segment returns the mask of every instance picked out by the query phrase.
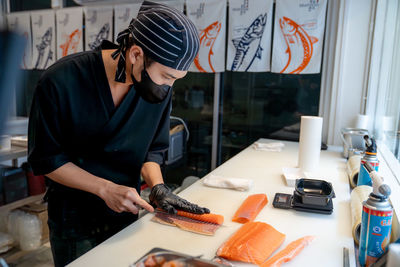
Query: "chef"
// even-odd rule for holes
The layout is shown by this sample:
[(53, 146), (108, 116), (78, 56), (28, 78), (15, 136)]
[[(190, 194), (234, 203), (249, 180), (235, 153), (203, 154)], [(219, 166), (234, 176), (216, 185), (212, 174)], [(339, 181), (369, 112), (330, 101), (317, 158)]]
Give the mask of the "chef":
[[(160, 166), (164, 163), (169, 144), (169, 134), (172, 86), (175, 81), (184, 77), (199, 48), (198, 32), (192, 22), (180, 12), (165, 5), (144, 1), (136, 19), (132, 20), (128, 28), (120, 33), (117, 38), (118, 46), (105, 40), (97, 50), (84, 52), (64, 57), (46, 70), (37, 84), (30, 114), (29, 127), (29, 161), (36, 175), (43, 174), (49, 178), (50, 184), (47, 192), (50, 240), (55, 266), (64, 266), (136, 220), (140, 207), (151, 212), (157, 207), (174, 214), (178, 209), (200, 214), (209, 212), (208, 208), (202, 208), (175, 195), (163, 182)], [(141, 176), (151, 189), (150, 205), (140, 197)]]

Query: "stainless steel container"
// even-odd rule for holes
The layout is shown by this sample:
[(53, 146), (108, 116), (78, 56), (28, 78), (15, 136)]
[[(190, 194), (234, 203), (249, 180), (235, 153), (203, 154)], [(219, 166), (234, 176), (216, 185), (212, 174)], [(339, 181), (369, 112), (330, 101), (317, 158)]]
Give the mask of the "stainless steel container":
[(348, 158), (353, 155), (365, 151), (365, 145), (364, 136), (368, 134), (368, 130), (364, 129), (354, 128), (342, 128), (341, 131), (341, 136), (343, 143), (343, 157)]

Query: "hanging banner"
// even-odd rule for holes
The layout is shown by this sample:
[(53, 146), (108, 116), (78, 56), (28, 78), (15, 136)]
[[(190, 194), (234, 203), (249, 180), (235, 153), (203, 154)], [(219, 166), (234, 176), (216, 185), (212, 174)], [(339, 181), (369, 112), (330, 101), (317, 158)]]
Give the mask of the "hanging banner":
[(58, 59), (71, 54), (83, 51), (83, 37), (82, 31), (83, 27), (82, 23), (83, 19), (83, 9), (79, 7), (75, 8), (67, 8), (56, 10), (57, 39), (57, 59)]
[(25, 37), (26, 41), (26, 45), (21, 66), (22, 69), (32, 69), (32, 40), (31, 21), (30, 12), (17, 12), (8, 14), (7, 15), (8, 30), (17, 32)]
[(320, 73), (325, 24), (327, 0), (276, 0), (276, 5), (272, 62), (272, 72), (294, 74), (305, 74)]
[(183, 14), (184, 10), (184, 0), (157, 0), (153, 2), (155, 2), (163, 4), (174, 8), (182, 12)]
[(84, 8), (85, 14), (85, 51), (94, 50), (100, 45), (103, 40), (107, 40), (112, 41), (113, 37), (112, 35), (113, 23), (113, 6), (88, 6)]
[(128, 28), (129, 24), (133, 18), (136, 18), (141, 5), (141, 3), (137, 3), (139, 4), (130, 4), (118, 5), (114, 6), (114, 38), (115, 42), (116, 42), (118, 34), (122, 31)]
[(229, 0), (229, 14), (227, 64), (226, 69), (232, 71), (266, 72), (270, 70), (271, 33), (272, 33), (272, 15), (273, 0)]
[(55, 62), (56, 58), (56, 53), (55, 18), (55, 14), (53, 10), (44, 10), (38, 11), (31, 12), (32, 28), (32, 60), (33, 68), (38, 69), (45, 69)]
[(227, 5), (226, 1), (214, 0), (187, 0), (186, 5), (188, 18), (194, 22), (199, 33), (200, 43), (200, 47), (199, 52), (189, 70), (195, 72), (208, 72), (212, 73), (225, 71), (225, 46), (226, 24), (226, 13)]

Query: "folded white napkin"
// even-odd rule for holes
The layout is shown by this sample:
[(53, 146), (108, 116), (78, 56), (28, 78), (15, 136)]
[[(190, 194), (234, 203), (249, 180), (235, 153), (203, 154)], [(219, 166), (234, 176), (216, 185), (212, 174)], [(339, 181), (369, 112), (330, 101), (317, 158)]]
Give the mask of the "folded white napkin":
[(221, 188), (225, 188), (232, 189), (240, 191), (248, 191), (251, 187), (253, 183), (253, 181), (248, 179), (238, 178), (231, 178), (214, 175), (210, 175), (202, 180), (203, 184), (207, 186)]
[(285, 145), (284, 143), (280, 142), (272, 142), (268, 143), (256, 142), (253, 145), (253, 147), (255, 150), (264, 151), (281, 152)]

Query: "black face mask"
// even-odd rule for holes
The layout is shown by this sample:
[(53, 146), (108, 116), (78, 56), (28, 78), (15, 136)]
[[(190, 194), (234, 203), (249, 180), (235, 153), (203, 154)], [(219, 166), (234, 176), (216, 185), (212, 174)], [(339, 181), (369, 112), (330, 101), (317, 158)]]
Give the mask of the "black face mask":
[[(139, 93), (142, 98), (146, 101), (153, 104), (161, 103), (167, 96), (171, 87), (172, 86), (166, 85), (159, 85), (153, 82), (150, 77), (146, 70), (145, 64), (144, 63), (144, 67), (141, 73), (141, 81), (139, 82), (136, 80), (134, 76), (131, 71), (131, 76), (135, 90)], [(133, 69), (133, 64), (132, 66), (132, 71)]]

